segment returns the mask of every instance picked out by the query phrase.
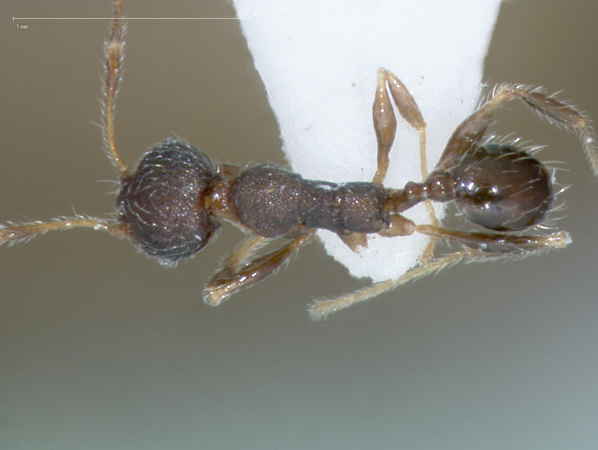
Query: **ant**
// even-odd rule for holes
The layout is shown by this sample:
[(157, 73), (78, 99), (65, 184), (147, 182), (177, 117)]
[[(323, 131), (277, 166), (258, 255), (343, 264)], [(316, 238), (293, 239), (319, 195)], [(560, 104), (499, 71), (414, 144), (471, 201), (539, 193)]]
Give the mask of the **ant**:
[[(397, 279), (379, 282), (331, 300), (318, 301), (309, 307), (312, 318), (321, 319), (333, 312), (378, 295), (411, 280), (437, 271), (460, 261), (484, 260), (493, 257), (527, 255), (551, 248), (563, 248), (572, 241), (566, 231), (538, 234), (524, 234), (527, 229), (538, 229), (553, 209), (555, 195), (553, 175), (541, 162), (526, 151), (512, 144), (488, 142), (484, 137), (497, 109), (507, 102), (518, 98), (547, 121), (577, 130), (594, 172), (598, 176), (598, 156), (594, 134), (589, 121), (580, 111), (541, 92), (521, 85), (502, 84), (495, 88), (490, 98), (455, 129), (433, 171), (428, 174), (425, 168), (425, 122), (415, 101), (403, 83), (391, 72), (379, 68), (373, 108), (373, 120), (377, 141), (377, 170), (371, 182), (336, 183), (310, 180), (271, 164), (245, 168), (227, 164), (215, 164), (202, 152), (177, 138), (168, 138), (147, 153), (135, 169), (131, 169), (120, 157), (115, 144), (115, 101), (121, 78), (125, 27), (122, 0), (114, 0), (110, 39), (105, 42), (105, 62), (103, 118), (103, 141), (108, 156), (119, 172), (120, 186), (117, 198), (117, 219), (112, 220), (82, 216), (60, 217), (47, 222), (0, 225), (0, 242), (16, 243), (48, 231), (84, 227), (104, 231), (119, 239), (127, 238), (139, 249), (168, 268), (198, 252), (216, 235), (221, 220), (227, 220), (252, 235), (225, 259), (204, 290), (204, 302), (216, 306), (238, 291), (253, 285), (277, 271), (294, 253), (314, 238), (317, 228), (335, 232), (354, 252), (367, 245), (367, 235), (374, 233), (390, 238), (421, 234), (430, 238), (416, 266)], [(408, 182), (402, 190), (383, 186), (397, 125), (394, 109), (419, 133), (422, 182)], [(451, 202), (466, 220), (490, 231), (463, 231), (443, 228), (438, 223), (430, 202)], [(400, 214), (420, 203), (426, 203), (430, 219), (430, 224), (417, 224)], [(438, 257), (433, 254), (438, 240), (459, 244), (460, 250)], [(254, 256), (257, 251), (273, 239), (282, 237), (290, 240), (280, 248), (261, 256)]]

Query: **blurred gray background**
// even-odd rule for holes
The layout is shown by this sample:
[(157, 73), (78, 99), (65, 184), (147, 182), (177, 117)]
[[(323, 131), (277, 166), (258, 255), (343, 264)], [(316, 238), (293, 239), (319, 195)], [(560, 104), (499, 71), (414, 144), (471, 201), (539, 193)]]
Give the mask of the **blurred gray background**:
[[(200, 290), (223, 256), (241, 239), (241, 233), (226, 225), (219, 239), (194, 259), (171, 271), (136, 253), (128, 243), (86, 230), (47, 234), (27, 244), (0, 248), (0, 449), (187, 449), (210, 448), (267, 449), (466, 449), (597, 449), (598, 443), (598, 248), (596, 236), (598, 188), (574, 135), (549, 126), (517, 103), (501, 113), (493, 130), (549, 145), (540, 158), (566, 162), (558, 180), (572, 187), (559, 197), (567, 203), (558, 227), (571, 231), (574, 241), (569, 248), (516, 262), (460, 265), (335, 315), (323, 323), (310, 323), (304, 308), (311, 298), (329, 296), (361, 287), (315, 243), (300, 253), (287, 270), (214, 309), (202, 304)], [(11, 21), (11, 17), (104, 17), (110, 14), (109, 1), (71, 2), (5, 1), (0, 6), (0, 134), (2, 143), (0, 171), (0, 221), (51, 218), (76, 212), (99, 216), (114, 210), (114, 185), (97, 180), (113, 180), (115, 174), (101, 149), (99, 104), (102, 45), (109, 24), (104, 21)], [(135, 162), (151, 144), (176, 133), (221, 162), (284, 162), (276, 124), (236, 21), (134, 21), (129, 24), (125, 78), (117, 108), (117, 144), (126, 161)], [(587, 0), (565, 2), (532, 0), (504, 4), (486, 65), (485, 81), (541, 85), (569, 100), (598, 120), (597, 64), (598, 44), (598, 3)], [(224, 1), (130, 1), (125, 6), (128, 17), (219, 17), (235, 15), (233, 8)]]

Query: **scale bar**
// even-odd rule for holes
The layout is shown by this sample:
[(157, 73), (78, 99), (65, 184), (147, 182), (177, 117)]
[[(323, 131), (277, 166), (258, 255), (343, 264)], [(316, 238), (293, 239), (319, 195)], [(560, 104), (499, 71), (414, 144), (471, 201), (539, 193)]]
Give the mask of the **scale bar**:
[[(241, 18), (235, 17), (152, 17), (124, 17), (124, 20), (128, 21), (133, 20), (238, 20)], [(112, 20), (112, 17), (16, 17), (12, 16), (12, 21), (19, 20)]]

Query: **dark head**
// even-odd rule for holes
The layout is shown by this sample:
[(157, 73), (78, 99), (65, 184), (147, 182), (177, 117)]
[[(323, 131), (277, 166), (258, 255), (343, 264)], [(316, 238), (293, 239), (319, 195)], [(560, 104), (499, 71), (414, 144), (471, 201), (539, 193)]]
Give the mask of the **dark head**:
[(129, 236), (141, 249), (151, 256), (158, 258), (160, 263), (167, 266), (175, 264), (179, 259), (192, 256), (205, 246), (219, 225), (217, 221), (204, 207), (204, 197), (209, 186), (220, 178), (214, 165), (202, 152), (175, 138), (168, 138), (145, 155), (139, 164), (134, 174), (122, 181), (117, 201), (119, 220), (126, 225)]

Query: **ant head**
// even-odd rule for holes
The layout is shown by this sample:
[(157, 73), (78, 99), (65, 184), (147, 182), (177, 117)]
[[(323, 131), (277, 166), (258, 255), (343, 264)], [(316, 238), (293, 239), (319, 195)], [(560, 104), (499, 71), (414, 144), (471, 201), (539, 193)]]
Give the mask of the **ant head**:
[(511, 145), (497, 144), (486, 144), (463, 156), (455, 167), (450, 170), (455, 183), (455, 204), (469, 221), (487, 228), (499, 231), (515, 231), (524, 229), (540, 223), (546, 218), (552, 207), (554, 196), (551, 176), (542, 163), (525, 152)]
[(132, 175), (122, 180), (117, 202), (119, 218), (124, 225), (130, 238), (144, 251), (151, 256), (156, 257), (162, 265), (172, 266), (180, 259), (194, 255), (206, 245), (219, 225), (218, 221), (204, 207), (205, 192), (212, 182), (220, 179), (216, 168), (206, 155), (176, 138), (168, 138), (145, 155)]

